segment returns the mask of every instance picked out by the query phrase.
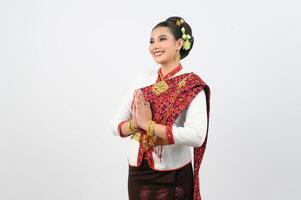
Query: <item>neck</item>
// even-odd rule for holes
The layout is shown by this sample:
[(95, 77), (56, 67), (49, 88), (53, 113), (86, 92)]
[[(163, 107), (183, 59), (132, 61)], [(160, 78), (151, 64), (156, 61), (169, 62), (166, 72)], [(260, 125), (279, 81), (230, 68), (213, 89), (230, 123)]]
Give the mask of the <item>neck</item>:
[(175, 68), (180, 64), (180, 61), (176, 60), (174, 60), (166, 63), (162, 63), (161, 66), (161, 71), (163, 76), (164, 76), (174, 69)]

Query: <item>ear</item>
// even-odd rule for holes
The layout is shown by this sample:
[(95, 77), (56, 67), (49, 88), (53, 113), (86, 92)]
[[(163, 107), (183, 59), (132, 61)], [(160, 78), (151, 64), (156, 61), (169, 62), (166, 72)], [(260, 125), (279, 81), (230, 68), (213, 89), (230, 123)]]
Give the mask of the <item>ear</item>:
[(184, 41), (182, 38), (179, 38), (176, 42), (176, 46), (178, 50), (179, 48), (179, 50), (183, 47)]

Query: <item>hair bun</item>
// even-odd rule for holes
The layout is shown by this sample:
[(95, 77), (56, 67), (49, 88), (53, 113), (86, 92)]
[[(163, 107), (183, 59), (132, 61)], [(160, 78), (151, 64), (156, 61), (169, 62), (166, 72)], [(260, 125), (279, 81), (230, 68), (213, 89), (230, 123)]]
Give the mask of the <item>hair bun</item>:
[(184, 18), (177, 16), (173, 16), (166, 19), (166, 21), (169, 21), (174, 22), (175, 25), (179, 28), (182, 39), (183, 37), (184, 42), (183, 47), (180, 51), (181, 58), (182, 58), (186, 57), (189, 53), (193, 45), (194, 39), (194, 38), (192, 35), (192, 30), (190, 26), (184, 19)]

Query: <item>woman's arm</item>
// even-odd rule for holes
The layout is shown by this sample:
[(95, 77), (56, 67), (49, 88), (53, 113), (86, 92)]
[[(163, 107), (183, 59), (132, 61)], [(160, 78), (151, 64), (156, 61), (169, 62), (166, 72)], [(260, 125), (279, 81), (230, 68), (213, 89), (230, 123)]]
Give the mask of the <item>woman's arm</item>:
[(140, 128), (137, 123), (136, 117), (136, 113), (137, 103), (139, 100), (137, 99), (139, 90), (137, 90), (134, 92), (133, 101), (133, 105), (131, 105), (131, 111), (132, 119), (123, 121), (121, 123), (120, 122), (118, 127), (119, 131), (121, 137), (126, 137), (130, 135), (134, 132), (133, 129), (140, 130)]
[(117, 109), (110, 121), (112, 133), (117, 136), (125, 137), (128, 135), (125, 130), (129, 120), (131, 119), (131, 113), (130, 106), (132, 99), (130, 91), (128, 91), (125, 95), (120, 105)]
[(187, 108), (186, 113), (186, 118), (183, 127), (181, 127), (175, 124), (166, 128), (167, 132), (166, 134), (171, 136), (173, 138), (174, 142), (175, 143), (182, 144), (194, 147), (200, 147), (203, 143), (205, 139), (206, 135), (207, 127), (207, 120), (206, 99), (205, 92), (204, 90), (200, 91), (197, 95), (192, 101)]
[[(203, 143), (205, 139), (207, 127), (207, 117), (206, 102), (206, 98), (204, 90), (203, 90), (197, 94), (197, 95), (192, 101), (187, 108), (185, 120), (183, 128), (175, 124), (171, 125), (167, 125), (157, 124), (154, 125), (154, 134), (158, 137), (165, 139), (171, 144), (177, 143), (178, 144), (183, 144), (189, 146), (196, 147), (200, 147)], [(138, 124), (142, 129), (147, 130), (147, 122), (152, 119), (149, 106), (144, 104), (145, 103), (142, 94), (139, 94), (138, 101), (134, 101), (137, 106), (138, 110), (136, 113), (138, 117), (137, 118)]]
[[(134, 80), (127, 91), (126, 91), (124, 96), (120, 105), (116, 110), (110, 121), (111, 128), (113, 135), (124, 137), (131, 135), (132, 131), (129, 130), (129, 122), (134, 117), (132, 114), (132, 103), (135, 96), (134, 94), (137, 81), (141, 80), (142, 75), (140, 75), (135, 81)], [(139, 128), (134, 118), (134, 121), (133, 128)]]
[(205, 139), (207, 127), (207, 118), (206, 101), (206, 97), (203, 89), (192, 101), (187, 108), (186, 117), (183, 128), (175, 124), (167, 126), (160, 124), (155, 124), (154, 129), (154, 134), (159, 137), (165, 139), (170, 143), (182, 144), (194, 147), (200, 147), (203, 143)]
[[(122, 137), (126, 137), (132, 134), (134, 132), (129, 128), (130, 126), (130, 122), (132, 119), (128, 120), (126, 120), (119, 123), (118, 128), (119, 130), (118, 131), (120, 136)], [(137, 127), (134, 125), (132, 125), (133, 128), (138, 129), (140, 128), (138, 127)]]

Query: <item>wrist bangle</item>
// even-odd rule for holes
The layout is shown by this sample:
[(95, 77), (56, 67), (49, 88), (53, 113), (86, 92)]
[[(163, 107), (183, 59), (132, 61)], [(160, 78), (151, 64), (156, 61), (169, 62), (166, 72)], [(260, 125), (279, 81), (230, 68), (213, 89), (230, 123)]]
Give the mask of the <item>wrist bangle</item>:
[(154, 125), (157, 123), (151, 120), (149, 122), (148, 120), (147, 127), (147, 135), (149, 135), (152, 139), (154, 136)]
[(128, 124), (128, 129), (132, 132), (137, 132), (141, 129), (137, 128), (134, 128), (133, 125), (133, 120), (130, 120)]

